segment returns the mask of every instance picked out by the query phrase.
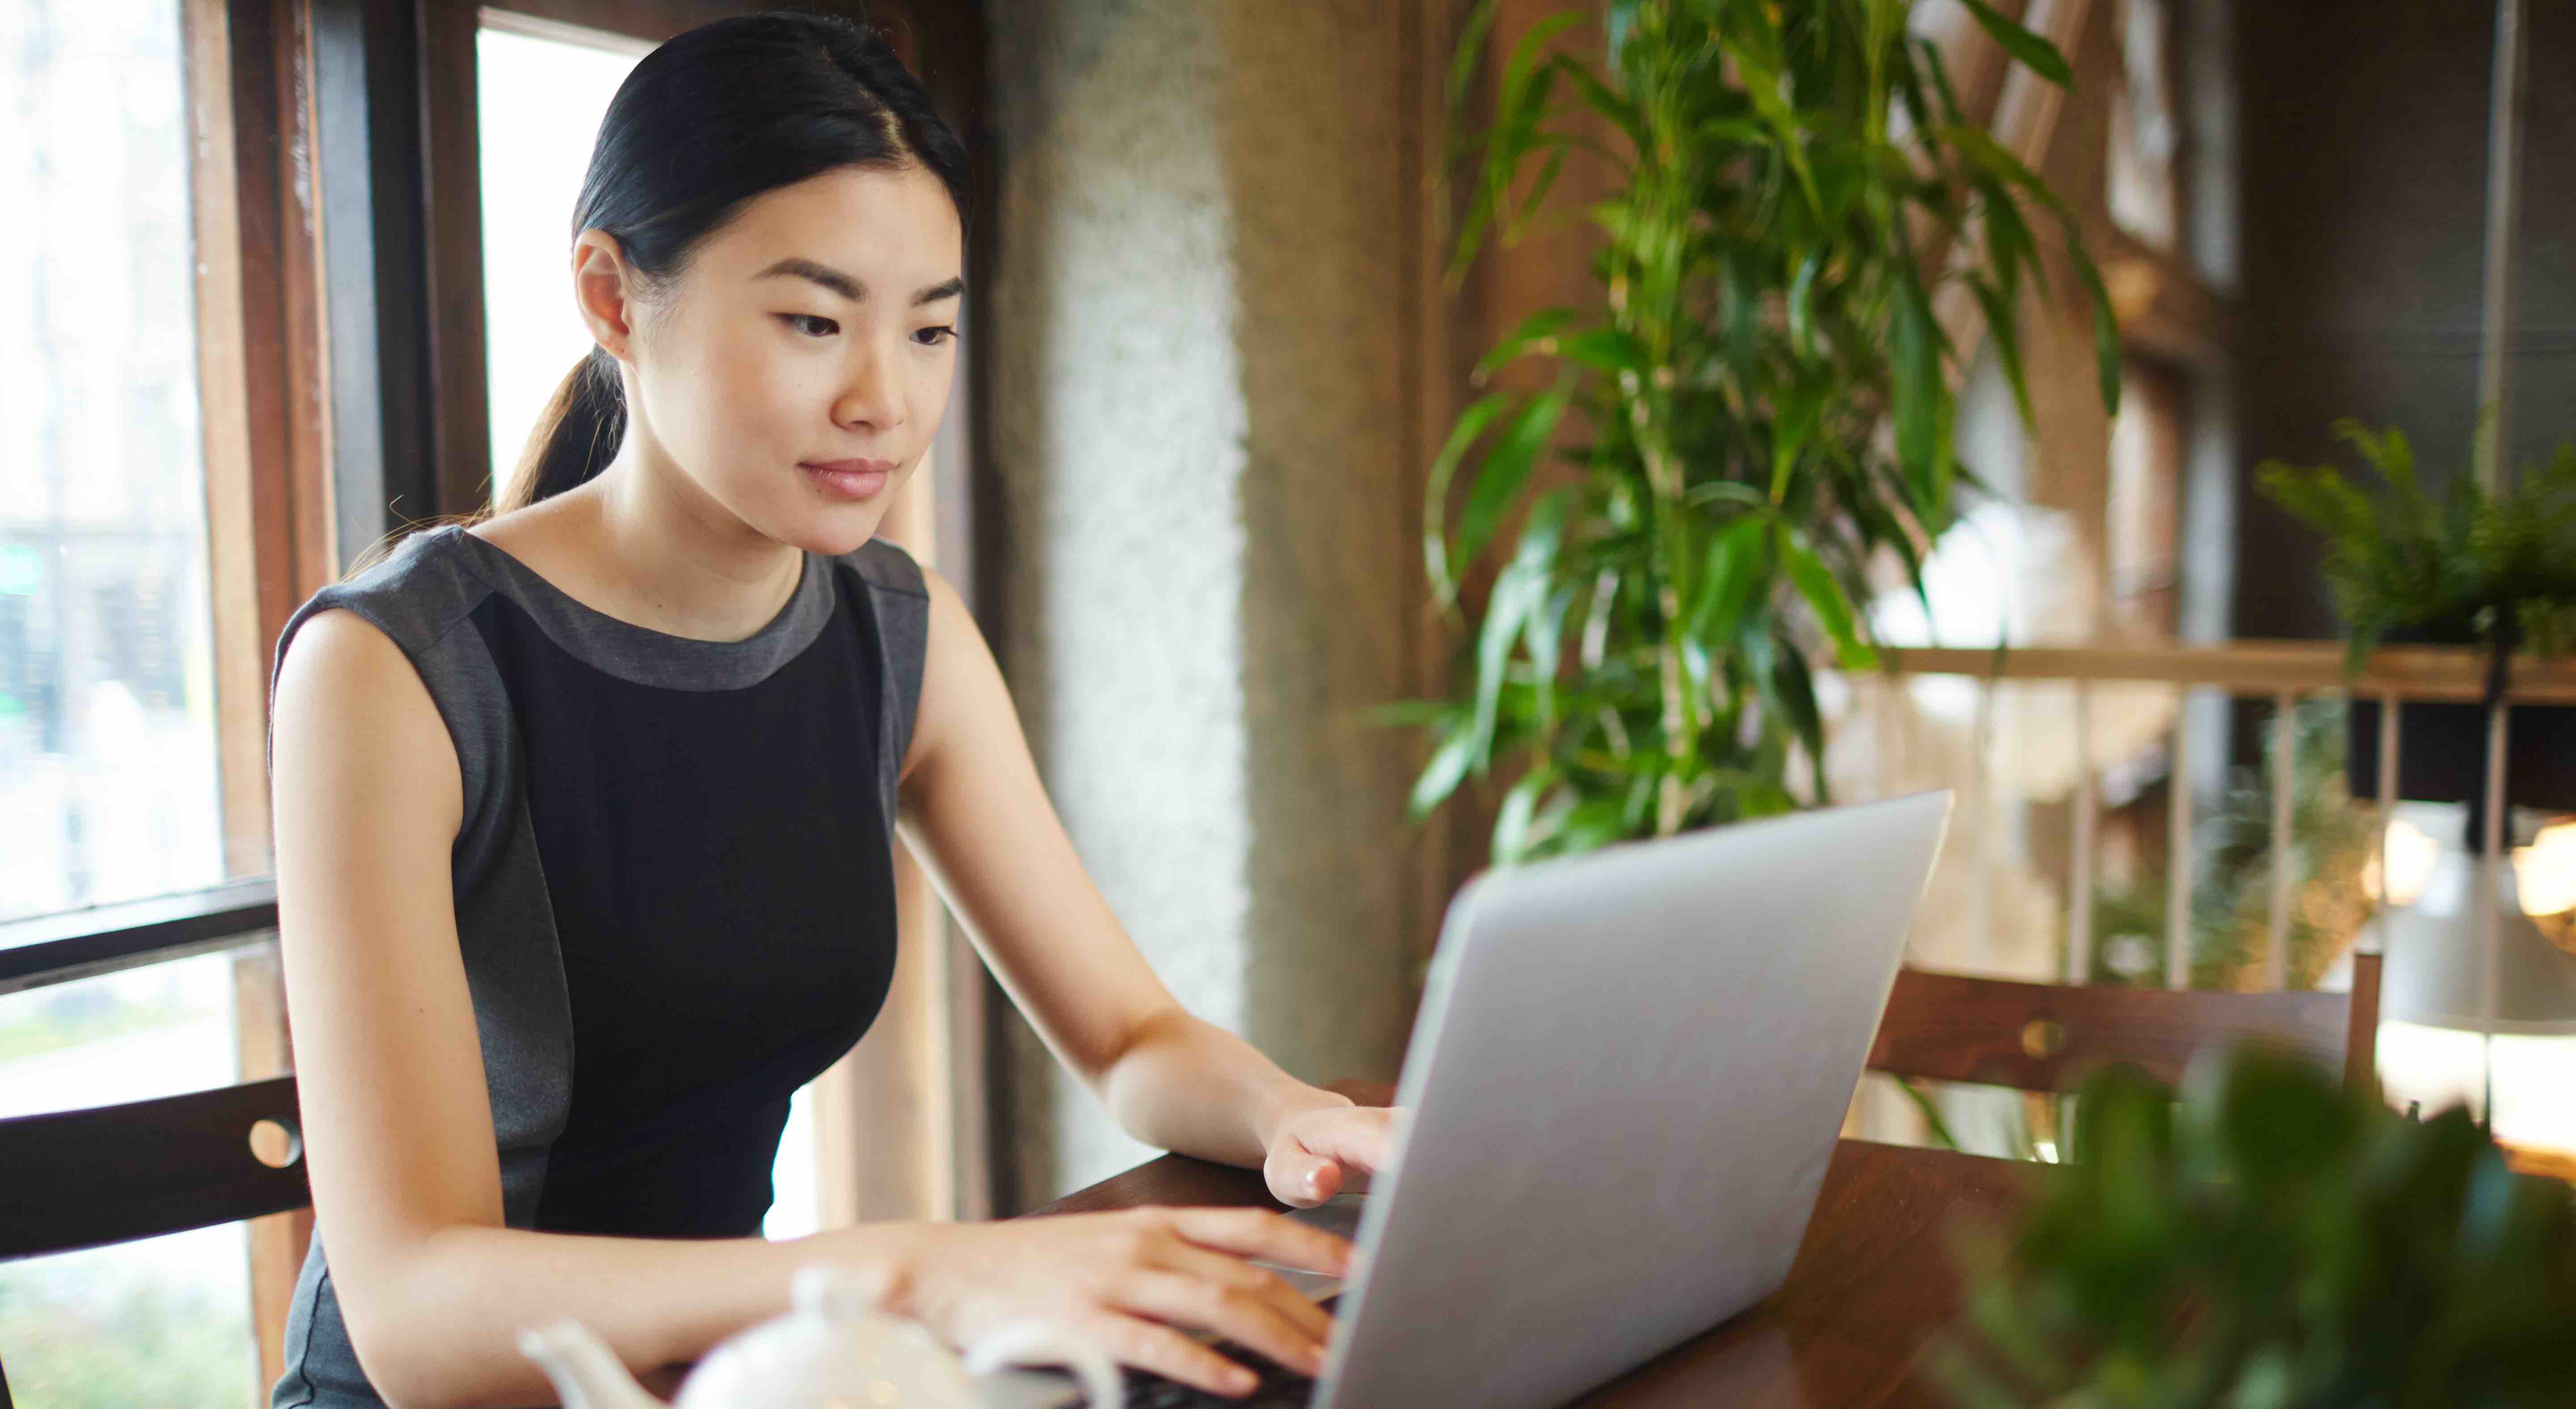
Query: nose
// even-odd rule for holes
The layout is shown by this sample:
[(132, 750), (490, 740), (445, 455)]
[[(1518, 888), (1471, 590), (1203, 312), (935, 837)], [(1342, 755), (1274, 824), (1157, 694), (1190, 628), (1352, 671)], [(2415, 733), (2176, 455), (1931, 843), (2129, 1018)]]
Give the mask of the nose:
[(851, 349), (831, 412), (834, 422), (843, 429), (885, 431), (901, 426), (906, 418), (903, 389), (893, 361), (894, 354), (869, 338), (851, 338)]

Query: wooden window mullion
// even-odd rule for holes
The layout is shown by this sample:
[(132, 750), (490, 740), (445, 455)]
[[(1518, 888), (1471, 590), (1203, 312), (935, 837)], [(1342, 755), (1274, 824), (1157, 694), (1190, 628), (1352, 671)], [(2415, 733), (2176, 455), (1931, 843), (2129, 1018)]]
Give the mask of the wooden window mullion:
[[(321, 308), (311, 177), (313, 146), (305, 0), (184, 0), (199, 361), (225, 873), (256, 876), (271, 869), (266, 749), (268, 673), (274, 641), (294, 608), (338, 571), (325, 452)], [(248, 1272), (263, 1385), (281, 1373), (285, 1310), (312, 1228), (309, 1209), (251, 1221)], [(243, 1080), (283, 1074), (292, 1069), (275, 948), (261, 947), (238, 954), (234, 963), (239, 1065)]]

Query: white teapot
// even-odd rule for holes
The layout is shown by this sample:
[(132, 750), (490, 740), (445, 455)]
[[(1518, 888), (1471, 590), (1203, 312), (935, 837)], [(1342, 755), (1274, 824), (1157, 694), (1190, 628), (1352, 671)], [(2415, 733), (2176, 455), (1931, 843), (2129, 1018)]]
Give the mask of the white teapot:
[(1113, 1359), (1094, 1346), (1038, 1321), (1013, 1322), (980, 1341), (962, 1361), (919, 1324), (873, 1311), (862, 1283), (840, 1270), (816, 1265), (798, 1270), (791, 1284), (791, 1313), (749, 1328), (712, 1349), (688, 1376), (673, 1406), (665, 1406), (642, 1388), (608, 1347), (579, 1322), (565, 1321), (522, 1333), (518, 1345), (552, 1380), (565, 1409), (840, 1409), (844, 1406), (895, 1409), (977, 1409), (976, 1380), (1016, 1363), (1062, 1363), (1080, 1378), (1091, 1405), (1112, 1409), (1123, 1406), (1122, 1381)]

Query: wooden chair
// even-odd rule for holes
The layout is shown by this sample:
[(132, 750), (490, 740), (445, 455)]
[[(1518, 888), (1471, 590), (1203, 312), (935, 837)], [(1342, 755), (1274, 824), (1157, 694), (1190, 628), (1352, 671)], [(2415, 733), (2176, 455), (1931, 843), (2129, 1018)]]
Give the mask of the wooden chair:
[[(0, 1261), (131, 1241), (257, 1217), (305, 1206), (309, 1196), (298, 1130), (295, 1079), (280, 1077), (219, 1089), (126, 1104), (0, 1120)], [(12, 1406), (4, 1372), (0, 1373), (0, 1409)]]
[(2037, 984), (1902, 969), (1865, 1065), (1890, 1075), (1998, 1085), (2033, 1092), (2057, 1092), (2089, 1066), (2111, 1061), (2129, 1061), (2166, 1083), (2178, 1082), (2192, 1056), (2207, 1046), (2244, 1041), (2265, 1041), (2302, 1051), (2341, 1068), (2348, 1086), (2373, 1089), (2381, 959), (2376, 954), (2358, 954), (2351, 993), (2305, 992), (2250, 993)]

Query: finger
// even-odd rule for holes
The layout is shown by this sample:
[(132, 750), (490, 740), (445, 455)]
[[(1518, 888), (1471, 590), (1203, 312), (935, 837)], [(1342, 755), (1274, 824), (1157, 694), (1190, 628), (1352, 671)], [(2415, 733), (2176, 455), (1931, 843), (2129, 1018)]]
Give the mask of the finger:
[(1265, 1180), (1273, 1196), (1294, 1207), (1309, 1207), (1326, 1202), (1338, 1192), (1343, 1181), (1340, 1166), (1334, 1161), (1309, 1151), (1296, 1141), (1287, 1141), (1273, 1152), (1265, 1163)]
[(1167, 1226), (1192, 1243), (1245, 1257), (1254, 1257), (1287, 1266), (1339, 1276), (1347, 1273), (1352, 1248), (1347, 1240), (1264, 1210), (1195, 1208), (1165, 1211)]
[(1212, 1286), (1260, 1299), (1298, 1328), (1304, 1337), (1319, 1344), (1329, 1337), (1332, 1321), (1329, 1313), (1273, 1272), (1233, 1257), (1175, 1240), (1151, 1266), (1199, 1280)]
[(1359, 1108), (1335, 1114), (1333, 1119), (1313, 1121), (1310, 1128), (1300, 1128), (1296, 1143), (1316, 1156), (1363, 1171), (1376, 1171), (1385, 1168), (1389, 1160), (1396, 1112), (1389, 1108)]
[(1320, 1334), (1291, 1320), (1279, 1304), (1255, 1291), (1216, 1283), (1180, 1272), (1150, 1270), (1133, 1273), (1121, 1283), (1113, 1302), (1117, 1307), (1168, 1323), (1207, 1330), (1255, 1351), (1288, 1368), (1309, 1375), (1321, 1374), (1325, 1344)]
[(1170, 1327), (1115, 1312), (1082, 1318), (1074, 1329), (1121, 1362), (1221, 1395), (1241, 1397), (1257, 1386), (1258, 1378), (1252, 1371)]

